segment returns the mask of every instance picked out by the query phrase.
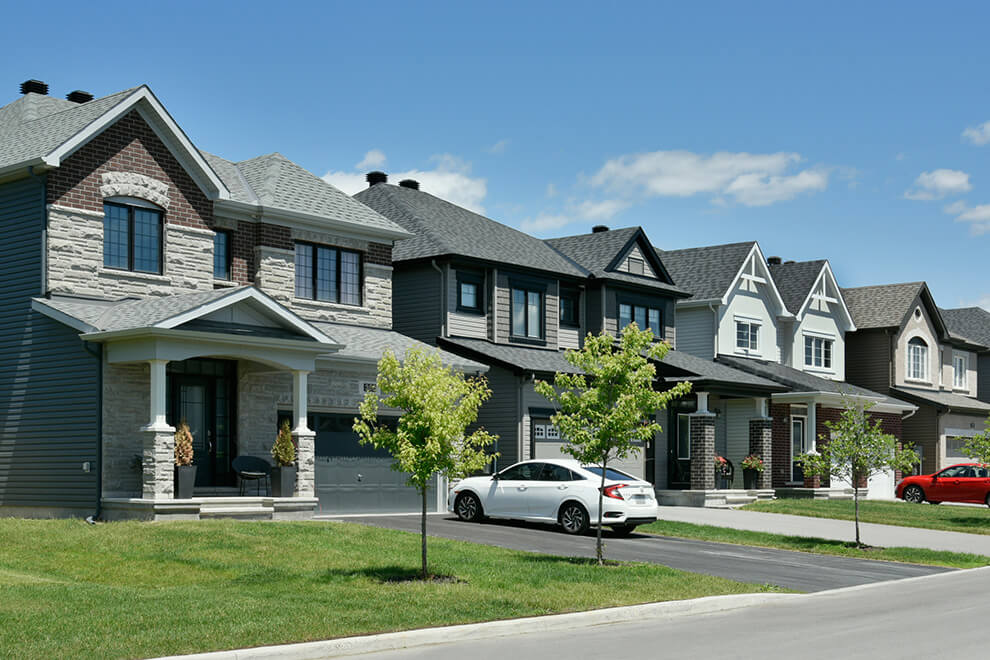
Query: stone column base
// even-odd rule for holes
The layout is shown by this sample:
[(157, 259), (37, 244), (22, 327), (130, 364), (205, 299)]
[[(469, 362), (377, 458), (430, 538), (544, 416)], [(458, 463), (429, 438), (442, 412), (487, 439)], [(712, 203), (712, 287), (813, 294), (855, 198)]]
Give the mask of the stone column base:
[(174, 435), (175, 429), (169, 426), (158, 429), (140, 431), (143, 435), (142, 460), (142, 496), (146, 499), (158, 500), (174, 498), (174, 467), (175, 463), (174, 448)]
[(315, 497), (315, 432), (307, 430), (308, 431), (293, 431), (292, 438), (296, 445), (297, 467), (295, 493), (295, 497)]

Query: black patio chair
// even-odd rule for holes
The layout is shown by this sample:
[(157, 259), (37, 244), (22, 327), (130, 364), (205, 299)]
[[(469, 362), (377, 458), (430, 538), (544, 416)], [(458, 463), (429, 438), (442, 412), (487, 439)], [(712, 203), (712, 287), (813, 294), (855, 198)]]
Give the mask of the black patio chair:
[(264, 480), (266, 488), (266, 495), (271, 496), (271, 491), (270, 476), (272, 468), (271, 464), (266, 460), (262, 458), (253, 456), (239, 456), (232, 461), (232, 467), (236, 473), (239, 479), (239, 495), (243, 496), (245, 493), (245, 482), (253, 480), (257, 482), (256, 494), (260, 495), (260, 491), (261, 481)]

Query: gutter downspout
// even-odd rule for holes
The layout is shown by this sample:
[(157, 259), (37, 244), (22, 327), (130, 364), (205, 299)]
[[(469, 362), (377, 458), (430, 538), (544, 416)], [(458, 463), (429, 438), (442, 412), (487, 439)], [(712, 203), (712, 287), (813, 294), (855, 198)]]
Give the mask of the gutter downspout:
[(713, 357), (717, 357), (719, 353), (718, 336), (718, 318), (714, 303), (709, 303), (708, 306), (713, 316), (713, 320), (712, 324), (713, 330)]
[(436, 259), (431, 259), (431, 265), (441, 276), (441, 332), (441, 336), (446, 337), (447, 335), (447, 286), (445, 274), (445, 270), (440, 268), (437, 264)]
[(96, 509), (94, 514), (86, 519), (88, 523), (95, 524), (102, 514), (102, 474), (103, 452), (103, 417), (102, 413), (103, 395), (103, 343), (97, 343), (95, 352), (90, 349), (91, 342), (84, 342), (84, 349), (97, 359), (97, 395), (96, 399), (97, 411), (97, 431), (96, 435), (97, 445), (96, 476)]

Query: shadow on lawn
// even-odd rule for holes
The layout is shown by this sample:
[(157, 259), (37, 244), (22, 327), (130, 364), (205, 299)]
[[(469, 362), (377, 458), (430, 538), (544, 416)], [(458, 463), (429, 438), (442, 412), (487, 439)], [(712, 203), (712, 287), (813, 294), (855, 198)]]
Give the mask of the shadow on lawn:
[[(358, 577), (372, 580), (384, 584), (392, 584), (423, 581), (421, 576), (420, 569), (395, 565), (353, 569), (331, 569), (327, 571), (318, 580), (323, 583), (335, 582), (343, 578), (349, 578)], [(454, 576), (431, 574), (426, 581), (439, 584), (452, 584), (466, 582)]]

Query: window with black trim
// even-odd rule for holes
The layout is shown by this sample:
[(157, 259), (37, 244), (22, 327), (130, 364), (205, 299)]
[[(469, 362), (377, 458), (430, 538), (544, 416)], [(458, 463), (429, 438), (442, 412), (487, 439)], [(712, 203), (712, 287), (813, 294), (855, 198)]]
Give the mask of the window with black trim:
[(544, 292), (538, 289), (518, 288), (514, 286), (511, 292), (511, 333), (514, 338), (534, 340), (542, 340), (544, 336), (544, 321), (543, 304)]
[(478, 314), (483, 314), (483, 278), (480, 274), (468, 273), (457, 271), (457, 311)]
[(160, 274), (162, 270), (162, 233), (163, 215), (161, 211), (149, 207), (104, 202), (104, 267), (139, 272)]
[(214, 278), (221, 280), (231, 280), (231, 263), (230, 236), (229, 232), (217, 230), (214, 236)]
[(658, 308), (641, 305), (637, 305), (629, 302), (620, 302), (618, 306), (618, 323), (620, 330), (624, 328), (634, 321), (641, 330), (648, 328), (652, 330), (655, 338), (663, 338), (662, 315), (662, 310)]
[(560, 311), (559, 321), (561, 326), (580, 327), (580, 310), (579, 308), (580, 294), (579, 290), (567, 289), (561, 288), (559, 296), (559, 303)]
[(316, 244), (297, 242), (295, 248), (295, 296), (300, 298), (358, 306), (362, 304), (363, 263), (360, 253)]

